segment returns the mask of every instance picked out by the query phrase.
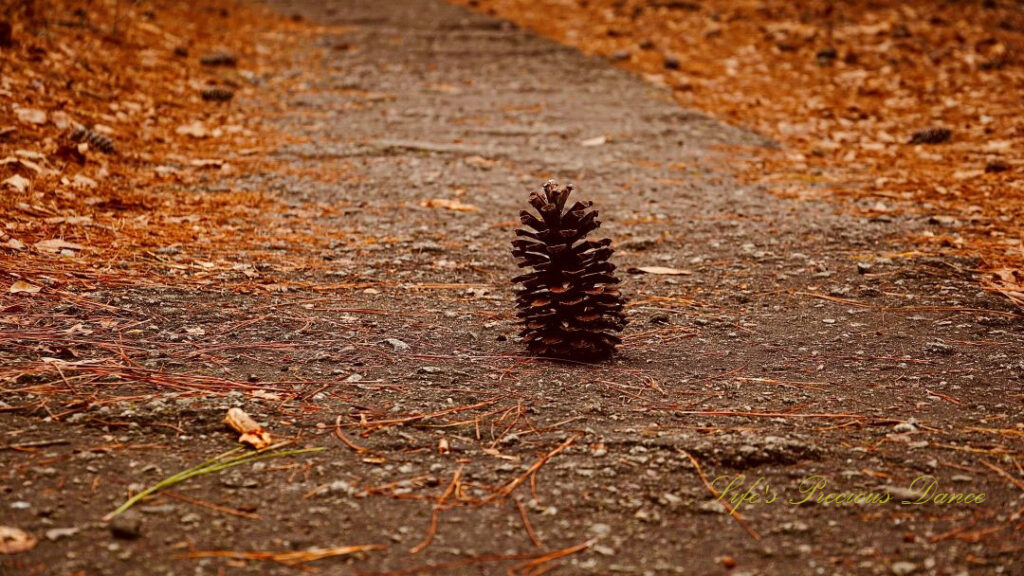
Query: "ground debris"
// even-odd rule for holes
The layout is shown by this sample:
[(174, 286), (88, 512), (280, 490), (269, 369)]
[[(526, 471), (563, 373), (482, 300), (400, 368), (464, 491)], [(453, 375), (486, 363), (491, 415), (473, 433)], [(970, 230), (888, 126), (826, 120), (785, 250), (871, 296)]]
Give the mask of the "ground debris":
[(944, 143), (949, 141), (952, 135), (952, 129), (941, 127), (924, 129), (916, 132), (910, 137), (909, 144), (915, 145), (926, 144), (932, 145)]

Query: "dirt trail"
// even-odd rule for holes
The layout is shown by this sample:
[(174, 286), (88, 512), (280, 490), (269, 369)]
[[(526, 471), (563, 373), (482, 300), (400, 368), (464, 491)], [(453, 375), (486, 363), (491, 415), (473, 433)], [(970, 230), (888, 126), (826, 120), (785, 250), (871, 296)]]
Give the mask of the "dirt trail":
[[(734, 147), (773, 144), (675, 105), (668, 94), (621, 71), (508, 25), (435, 0), (341, 1), (325, 7), (316, 2), (271, 2), (285, 14), (352, 28), (346, 35), (324, 38), (326, 74), (268, 119), (307, 141), (274, 152), (294, 168), (292, 175), (242, 174), (234, 185), (276, 191), (295, 210), (326, 204), (340, 209), (333, 215), (310, 210), (292, 218), (293, 227), (324, 226), (339, 237), (317, 262), (289, 272), (310, 288), (260, 296), (227, 290), (119, 289), (82, 294), (86, 301), (117, 307), (69, 306), (32, 329), (55, 335), (78, 323), (99, 331), (105, 316), (134, 320), (121, 336), (122, 373), (94, 384), (123, 401), (70, 406), (25, 392), (4, 393), (0, 435), (9, 445), (60, 439), (66, 444), (0, 453), (3, 520), (43, 539), (32, 553), (0, 559), (2, 574), (292, 574), (296, 569), (269, 562), (180, 557), (196, 550), (269, 551), (374, 544), (387, 549), (310, 563), (327, 574), (385, 573), (424, 566), (452, 574), (530, 573), (553, 566), (556, 574), (1010, 574), (1022, 571), (1021, 406), (1024, 399), (1024, 328), (1008, 304), (978, 290), (966, 263), (946, 260), (905, 265), (898, 239), (928, 222), (900, 217), (863, 220), (836, 213), (830, 205), (781, 199), (729, 180)], [(602, 234), (615, 239), (631, 320), (619, 358), (598, 366), (547, 363), (522, 357), (512, 311), (510, 232), (529, 192), (551, 177), (571, 182), (602, 211)], [(138, 504), (142, 537), (117, 540), (99, 519), (123, 501), (125, 495), (228, 449), (234, 440), (220, 422), (230, 406), (241, 406), (276, 433), (327, 451), (203, 476), (176, 487), (177, 494), (259, 515), (258, 521), (163, 496)], [(713, 501), (694, 464), (709, 480), (741, 474), (777, 495), (775, 502), (741, 505), (738, 520)], [(826, 477), (829, 491), (890, 493), (886, 504), (792, 504), (805, 477)], [(933, 474), (942, 491), (985, 493), (983, 504), (901, 506), (914, 479)], [(146, 374), (174, 373), (193, 384), (207, 374), (210, 395)], [(51, 353), (13, 345), (0, 359), (12, 364)], [(690, 271), (678, 277), (625, 273), (639, 266), (668, 266)], [(109, 348), (77, 347), (76, 374)], [(475, 211), (430, 206), (438, 198), (477, 207)], [(439, 520), (430, 544), (411, 554), (427, 537), (434, 509)], [(43, 535), (52, 528), (77, 528), (50, 541)], [(349, 446), (334, 435), (338, 417)]]

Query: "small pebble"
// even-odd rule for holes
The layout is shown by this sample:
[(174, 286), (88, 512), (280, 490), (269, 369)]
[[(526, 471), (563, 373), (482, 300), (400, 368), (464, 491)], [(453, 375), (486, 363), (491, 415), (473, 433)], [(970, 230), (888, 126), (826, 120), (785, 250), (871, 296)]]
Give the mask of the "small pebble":
[(917, 565), (911, 562), (901, 561), (902, 562), (897, 562), (891, 565), (890, 570), (896, 576), (906, 576), (912, 574), (917, 571)]
[(142, 516), (138, 513), (132, 510), (128, 510), (112, 519), (109, 524), (109, 528), (113, 536), (117, 538), (129, 540), (138, 539), (142, 534)]

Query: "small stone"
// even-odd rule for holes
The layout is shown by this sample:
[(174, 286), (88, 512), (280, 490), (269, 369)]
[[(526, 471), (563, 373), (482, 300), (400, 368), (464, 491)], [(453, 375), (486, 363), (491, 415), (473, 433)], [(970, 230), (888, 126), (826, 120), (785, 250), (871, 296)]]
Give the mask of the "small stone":
[(902, 422), (893, 426), (893, 431), (897, 433), (908, 433), (916, 431), (917, 427), (913, 423), (909, 422)]
[(891, 565), (890, 570), (895, 576), (906, 576), (912, 574), (918, 570), (917, 565), (911, 562), (901, 561), (902, 562), (897, 562)]
[(698, 511), (707, 514), (725, 514), (727, 510), (720, 500), (711, 500), (710, 501), (706, 501), (697, 506)]
[(117, 538), (129, 540), (138, 539), (142, 534), (142, 515), (132, 510), (128, 510), (112, 519), (109, 524), (109, 528), (113, 536)]
[(677, 70), (681, 67), (681, 63), (678, 57), (673, 55), (666, 55), (663, 59), (663, 65), (666, 69), (673, 70)]
[(70, 527), (68, 528), (56, 528), (48, 530), (45, 533), (46, 538), (51, 541), (56, 541), (65, 538), (73, 536), (81, 530), (76, 527)]
[(329, 495), (340, 494), (351, 496), (359, 492), (350, 483), (344, 480), (337, 480), (328, 485), (323, 492)]
[(870, 263), (862, 262), (857, 262), (857, 269), (858, 273), (862, 275), (870, 273), (872, 269), (872, 265)]
[(393, 338), (389, 338), (384, 340), (384, 342), (392, 346), (395, 351), (405, 351), (410, 349), (409, 345), (403, 341)]
[(603, 523), (595, 523), (589, 527), (588, 532), (596, 537), (603, 537), (608, 536), (612, 532), (612, 528), (608, 525)]
[(774, 531), (781, 533), (802, 533), (810, 530), (810, 526), (804, 522), (798, 520), (796, 521), (783, 523)]
[(928, 354), (947, 355), (951, 355), (956, 351), (953, 347), (940, 341), (933, 341), (925, 344), (924, 349)]
[(259, 482), (255, 478), (239, 473), (235, 473), (222, 478), (221, 478), (220, 483), (225, 486), (231, 488), (255, 488), (259, 486)]

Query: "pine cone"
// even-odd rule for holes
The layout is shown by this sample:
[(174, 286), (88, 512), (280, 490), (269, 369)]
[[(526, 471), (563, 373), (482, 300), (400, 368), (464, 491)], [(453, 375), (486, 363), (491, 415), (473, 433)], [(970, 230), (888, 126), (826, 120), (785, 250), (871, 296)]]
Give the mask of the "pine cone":
[(75, 142), (83, 142), (88, 143), (91, 147), (108, 154), (114, 153), (115, 147), (113, 140), (104, 134), (99, 133), (80, 125), (76, 125), (70, 135), (70, 139)]
[(552, 180), (543, 186), (543, 194), (533, 192), (528, 201), (539, 213), (540, 218), (525, 209), (520, 214), (521, 223), (533, 230), (517, 229), (512, 251), (520, 267), (533, 267), (533, 272), (513, 278), (513, 282), (523, 284), (516, 296), (518, 314), (524, 324), (522, 334), (531, 353), (550, 357), (595, 360), (609, 357), (621, 341), (612, 331), (621, 331), (627, 322), (623, 313), (624, 301), (616, 285), (619, 281), (612, 273), (616, 267), (608, 261), (614, 250), (610, 246), (612, 240), (585, 240), (586, 236), (600, 225), (596, 210), (590, 209), (592, 202), (575, 202), (568, 210), (564, 210), (566, 201), (573, 190), (573, 186), (560, 187)]

